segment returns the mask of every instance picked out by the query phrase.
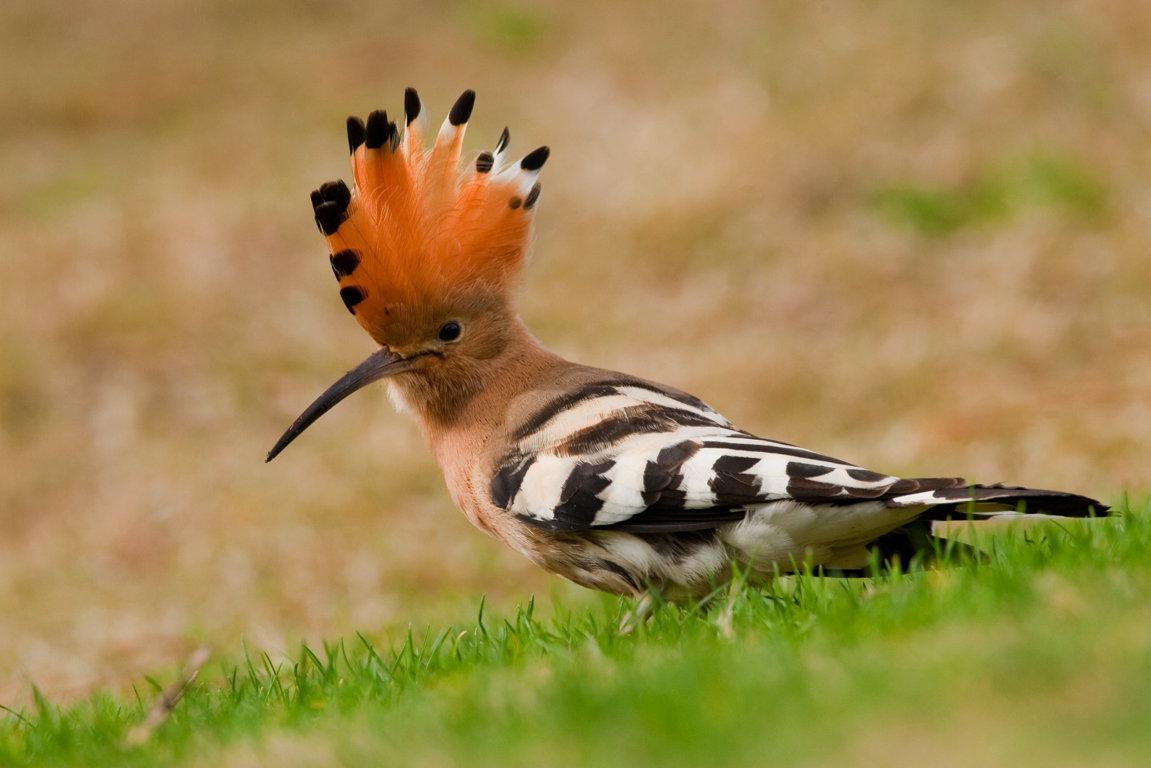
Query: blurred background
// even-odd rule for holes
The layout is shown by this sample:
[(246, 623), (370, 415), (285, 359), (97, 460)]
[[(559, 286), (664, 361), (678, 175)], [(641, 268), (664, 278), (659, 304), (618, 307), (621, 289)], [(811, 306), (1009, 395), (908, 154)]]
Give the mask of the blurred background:
[(743, 427), (900, 475), (952, 474), (1095, 494), (1111, 502), (1151, 488), (1151, 9), (1144, 0), (632, 3), (606, 2), (230, 2), (9, 0), (0, 10), (0, 476), (0, 703), (25, 696), (32, 682), (59, 699), (126, 682), (183, 658), (200, 641), (235, 654), (241, 641), (274, 652), (360, 630), (378, 636), (473, 615), (481, 593), (497, 604), (589, 600), (472, 529), (452, 505), (414, 424), (393, 413), (381, 387), (348, 400), (269, 466), (263, 453), (310, 399), (373, 349), (341, 304), (306, 198), (319, 182), (347, 175), (344, 116), (382, 107), (398, 112), (404, 86), (418, 87), (435, 125), (465, 87), (479, 91), (467, 149), (490, 148), (506, 123), (516, 152), (552, 146), (522, 311), (537, 335), (565, 356), (667, 382), (700, 395)]

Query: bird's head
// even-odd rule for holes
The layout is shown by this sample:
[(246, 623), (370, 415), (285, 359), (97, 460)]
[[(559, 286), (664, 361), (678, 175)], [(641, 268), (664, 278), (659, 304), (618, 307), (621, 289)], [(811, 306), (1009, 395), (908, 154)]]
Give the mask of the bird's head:
[(522, 270), (540, 187), (537, 178), (550, 150), (540, 147), (516, 162), (506, 163), (509, 134), (505, 128), (492, 152), (481, 152), (472, 163), (460, 170), (462, 142), (476, 95), (468, 90), (457, 100), (428, 150), (424, 150), (422, 106), (414, 89), (405, 91), (405, 126), (401, 129), (381, 111), (371, 112), (366, 123), (352, 116), (347, 123), (354, 183), (351, 189), (343, 181), (329, 182), (310, 193), (316, 222), (329, 243), (331, 265), (345, 306), (381, 348), (321, 394), (287, 430), (268, 455), (269, 461), (320, 416), (350, 394), (372, 382), (393, 376), (464, 382), (506, 347), (514, 326), (510, 294)]

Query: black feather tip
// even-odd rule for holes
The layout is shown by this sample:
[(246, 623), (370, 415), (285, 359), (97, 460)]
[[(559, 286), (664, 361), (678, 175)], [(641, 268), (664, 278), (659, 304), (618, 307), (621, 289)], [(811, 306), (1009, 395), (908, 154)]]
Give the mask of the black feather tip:
[(389, 123), (386, 111), (376, 110), (370, 113), (367, 121), (365, 145), (368, 149), (377, 149), (383, 146), (389, 140), (389, 132), (388, 127)]
[(323, 201), (336, 203), (342, 210), (346, 210), (351, 198), (351, 192), (343, 180), (336, 180), (338, 181), (327, 182), (321, 185), (318, 191)]
[(365, 126), (363, 122), (359, 117), (353, 116), (347, 117), (347, 130), (349, 149), (349, 153), (354, 153), (357, 148), (365, 142)]
[(330, 256), (330, 262), (334, 272), (338, 278), (352, 274), (360, 263), (360, 258), (358, 253), (351, 249), (344, 249)]
[(355, 306), (364, 300), (365, 295), (361, 288), (354, 286), (346, 286), (340, 290), (339, 294), (349, 312), (355, 314)]
[(530, 171), (535, 171), (540, 169), (546, 162), (550, 154), (550, 149), (545, 145), (534, 150), (525, 156), (521, 161), (520, 165), (523, 170)]
[(541, 185), (537, 182), (531, 189), (524, 200), (524, 206), (525, 210), (529, 210), (533, 208), (537, 201), (541, 192)]
[(510, 134), (509, 129), (505, 127), (500, 135), (495, 148), (495, 153), (503, 152), (508, 147), (510, 140)]
[(414, 88), (409, 87), (405, 89), (404, 98), (404, 105), (406, 125), (410, 125), (415, 120), (419, 117), (421, 110), (421, 102), (417, 92)]
[(325, 201), (315, 208), (315, 220), (321, 232), (325, 235), (331, 235), (335, 233), (346, 218), (346, 208), (335, 202), (329, 201)]
[(469, 89), (464, 92), (456, 101), (449, 113), (449, 122), (454, 126), (458, 126), (465, 123), (470, 119), (474, 106), (476, 94), (474, 90)]
[(475, 167), (477, 172), (483, 174), (490, 172), (494, 164), (494, 156), (488, 152), (483, 152), (477, 157)]

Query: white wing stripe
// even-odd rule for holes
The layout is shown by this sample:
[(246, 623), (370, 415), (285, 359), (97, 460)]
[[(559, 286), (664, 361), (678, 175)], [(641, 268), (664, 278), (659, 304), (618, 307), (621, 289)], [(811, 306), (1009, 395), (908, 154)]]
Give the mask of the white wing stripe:
[(545, 454), (541, 454), (527, 471), (512, 504), (512, 512), (547, 520), (554, 519), (554, 510), (558, 506), (564, 484), (575, 465), (575, 460)]
[(711, 487), (710, 482), (715, 476), (713, 469), (716, 460), (721, 454), (715, 451), (701, 450), (683, 464), (681, 470), (683, 478), (678, 489), (685, 493), (684, 506), (688, 508), (707, 508), (715, 505), (715, 494)]
[(604, 501), (603, 507), (596, 514), (593, 525), (597, 526), (608, 525), (630, 518), (645, 506), (643, 498), (644, 474), (648, 461), (654, 458), (657, 451), (621, 455), (611, 469), (604, 475), (611, 483), (597, 496)]
[(642, 403), (649, 403), (672, 409), (689, 412), (715, 421), (719, 424), (726, 427), (730, 424), (726, 418), (709, 408), (700, 408), (665, 395), (657, 391), (636, 386), (618, 386), (617, 391), (622, 394), (629, 396)]
[(561, 442), (575, 433), (609, 418), (613, 412), (638, 404), (634, 398), (616, 394), (594, 396), (580, 401), (558, 413), (519, 443), (520, 451), (527, 453), (542, 450)]

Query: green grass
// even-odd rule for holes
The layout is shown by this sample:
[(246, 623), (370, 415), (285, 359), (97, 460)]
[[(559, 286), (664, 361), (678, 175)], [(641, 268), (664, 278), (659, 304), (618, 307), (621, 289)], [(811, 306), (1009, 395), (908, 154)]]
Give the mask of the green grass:
[(596, 607), (539, 618), (530, 605), (507, 617), (479, 614), (464, 625), (412, 631), (405, 643), (387, 648), (359, 636), (300, 651), (294, 659), (278, 662), (252, 649), (209, 665), (165, 723), (140, 747), (125, 746), (126, 734), (145, 714), (160, 684), (143, 682), (138, 697), (119, 698), (106, 694), (63, 707), (44, 700), (0, 719), (0, 765), (442, 765), (537, 765), (854, 764), (911, 759), (926, 765), (1146, 764), (1151, 755), (1151, 506), (1144, 503), (1114, 518), (999, 532), (984, 541), (987, 559), (857, 581), (805, 575), (780, 579), (772, 588), (724, 591), (708, 609), (664, 606), (635, 634), (620, 637), (614, 626), (631, 602), (604, 598)]
[(882, 186), (872, 194), (872, 206), (893, 222), (927, 236), (946, 236), (964, 228), (991, 225), (1009, 220), (1029, 209), (1056, 209), (1068, 217), (1087, 223), (1097, 222), (1106, 212), (1108, 200), (1106, 187), (1083, 166), (1069, 158), (1051, 154), (1033, 154), (984, 170), (973, 178), (954, 186), (902, 183)]

